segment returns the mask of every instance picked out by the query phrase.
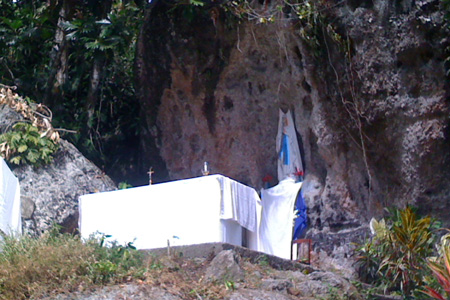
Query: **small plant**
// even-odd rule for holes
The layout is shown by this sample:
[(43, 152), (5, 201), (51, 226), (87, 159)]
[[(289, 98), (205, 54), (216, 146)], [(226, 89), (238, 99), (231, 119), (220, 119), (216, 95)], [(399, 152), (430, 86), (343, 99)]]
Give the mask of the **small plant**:
[(226, 290), (230, 290), (232, 291), (236, 289), (235, 282), (231, 280), (226, 280), (224, 283)]
[(363, 297), (363, 299), (371, 300), (375, 299), (379, 299), (374, 295), (378, 293), (379, 293), (379, 288), (371, 285), (365, 284), (360, 281), (356, 281), (351, 281), (352, 283)]
[(353, 297), (346, 292), (344, 294), (342, 290), (341, 290), (336, 287), (329, 285), (328, 286), (328, 292), (326, 296), (325, 297), (321, 297), (318, 299), (325, 300), (346, 300), (353, 299)]
[(358, 272), (360, 279), (364, 282), (368, 283), (372, 283), (376, 282), (379, 278), (379, 269), (381, 261), (381, 252), (378, 245), (376, 241), (372, 240), (368, 240), (365, 244), (359, 246), (356, 250), (358, 253), (357, 260), (358, 268)]
[(390, 217), (385, 224), (382, 222), (377, 222), (376, 231), (376, 235), (370, 240), (358, 248), (358, 253), (357, 262), (359, 265), (360, 274), (361, 278), (371, 283), (379, 284), (384, 287), (385, 291), (400, 291), (404, 297), (408, 297), (418, 290), (418, 288), (423, 285), (423, 279), (426, 274), (426, 258), (433, 252), (434, 236), (432, 232), (434, 224), (434, 220), (429, 217), (422, 218), (418, 218), (415, 212), (409, 207), (402, 210), (394, 209), (390, 211)]
[(130, 184), (128, 184), (125, 180), (124, 182), (120, 182), (118, 185), (118, 188), (121, 189), (126, 189), (134, 187)]
[(260, 266), (265, 267), (269, 266), (269, 260), (267, 256), (265, 255), (261, 255), (257, 257), (257, 262)]
[(37, 166), (47, 164), (51, 162), (54, 154), (58, 148), (58, 144), (51, 139), (40, 133), (38, 128), (28, 123), (22, 122), (14, 125), (12, 130), (0, 135), (0, 150), (1, 154), (5, 159), (13, 164), (19, 165), (22, 164), (29, 164)]

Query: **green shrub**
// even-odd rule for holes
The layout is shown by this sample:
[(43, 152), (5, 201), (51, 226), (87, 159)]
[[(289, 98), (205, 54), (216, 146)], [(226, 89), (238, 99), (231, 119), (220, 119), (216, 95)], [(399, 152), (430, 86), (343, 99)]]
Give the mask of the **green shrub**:
[(51, 139), (41, 134), (38, 128), (28, 123), (21, 122), (14, 125), (12, 130), (0, 135), (0, 145), (1, 155), (10, 162), (17, 165), (24, 164), (29, 164), (37, 166), (47, 164), (51, 162), (54, 154), (58, 148), (58, 144)]
[(428, 271), (426, 267), (426, 258), (432, 254), (435, 238), (432, 230), (436, 224), (433, 219), (429, 217), (419, 218), (411, 208), (409, 207), (403, 210), (394, 209), (390, 210), (391, 216), (385, 221), (376, 222), (374, 228), (377, 234), (357, 249), (358, 254), (357, 261), (359, 268), (361, 278), (366, 281), (372, 283), (382, 286), (385, 291), (398, 291), (405, 297), (409, 297), (418, 291), (418, 288), (424, 284), (423, 279)]

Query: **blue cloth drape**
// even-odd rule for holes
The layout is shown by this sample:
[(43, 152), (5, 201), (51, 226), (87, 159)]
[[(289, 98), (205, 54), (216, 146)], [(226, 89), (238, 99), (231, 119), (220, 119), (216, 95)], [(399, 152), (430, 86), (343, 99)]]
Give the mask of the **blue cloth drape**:
[(280, 159), (282, 159), (284, 165), (289, 165), (290, 163), (290, 155), (289, 142), (289, 138), (287, 134), (283, 133), (281, 141), (280, 153), (279, 155)]
[(302, 193), (302, 189), (298, 194), (296, 203), (297, 217), (295, 220), (294, 229), (293, 240), (299, 239), (305, 231), (307, 227), (307, 207), (304, 199)]

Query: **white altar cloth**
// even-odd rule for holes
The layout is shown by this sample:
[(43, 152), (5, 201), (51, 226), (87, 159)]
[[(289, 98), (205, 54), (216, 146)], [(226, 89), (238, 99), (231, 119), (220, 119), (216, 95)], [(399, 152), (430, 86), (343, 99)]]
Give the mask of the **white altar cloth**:
[[(259, 197), (255, 190), (221, 175), (210, 175), (201, 177), (115, 191), (84, 195), (79, 198), (79, 225), (82, 238), (87, 238), (92, 234), (98, 232), (109, 235), (120, 244), (134, 241), (134, 246), (139, 249), (148, 249), (166, 247), (168, 239), (171, 245), (187, 245), (214, 242), (225, 242), (237, 245), (242, 245), (242, 224), (249, 230), (257, 233), (257, 225), (259, 221), (258, 209)], [(257, 241), (252, 240), (250, 247), (257, 251)]]
[(21, 217), (21, 205), (19, 181), (18, 180), (11, 171), (2, 157), (0, 157), (0, 230), (7, 234), (21, 234), (22, 230)]

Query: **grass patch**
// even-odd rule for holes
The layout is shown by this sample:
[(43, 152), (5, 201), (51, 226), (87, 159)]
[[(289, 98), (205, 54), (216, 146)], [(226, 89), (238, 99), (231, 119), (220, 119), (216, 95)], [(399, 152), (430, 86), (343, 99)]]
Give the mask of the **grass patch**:
[[(179, 255), (163, 256), (156, 256), (144, 251), (138, 251), (129, 244), (124, 247), (110, 243), (105, 247), (107, 236), (100, 236), (84, 241), (76, 236), (59, 233), (57, 228), (37, 238), (25, 236), (18, 239), (7, 237), (0, 244), (0, 300), (45, 299), (54, 299), (57, 294), (85, 295), (94, 292), (103, 286), (119, 284), (116, 288), (121, 288), (121, 283), (129, 283), (145, 290), (159, 288), (165, 292), (187, 300), (210, 300), (225, 299), (235, 291), (241, 289), (257, 290), (267, 288), (263, 285), (264, 280), (277, 280), (288, 276), (293, 283), (298, 280), (282, 271), (273, 269), (264, 255), (256, 264), (249, 258), (242, 258), (240, 264), (245, 276), (244, 280), (234, 281), (230, 279), (209, 280), (205, 275), (207, 270), (211, 265), (211, 260), (206, 258), (186, 258)], [(330, 296), (324, 299), (339, 299), (334, 290), (330, 290)], [(299, 281), (295, 286), (301, 286)]]
[(80, 291), (93, 286), (127, 281), (133, 278), (142, 276), (145, 272), (142, 254), (129, 246), (124, 247), (113, 244), (108, 247), (104, 247), (104, 237), (94, 238), (84, 242), (78, 237), (66, 234), (59, 234), (56, 229), (37, 238), (33, 238), (25, 236), (18, 239), (7, 237), (1, 242), (0, 263), (0, 299), (25, 299), (65, 292)]
[[(122, 246), (112, 243), (105, 246), (107, 236), (98, 236), (83, 242), (79, 237), (67, 234), (60, 234), (57, 228), (37, 238), (25, 236), (18, 239), (11, 237), (6, 237), (0, 244), (0, 300), (12, 299), (16, 300), (48, 298), (61, 293), (68, 293), (88, 291), (94, 288), (103, 286), (129, 282), (134, 282), (148, 286), (160, 287), (172, 294), (188, 300), (201, 299), (222, 299), (234, 290), (234, 282), (224, 282), (220, 281), (210, 282), (202, 278), (210, 262), (206, 260), (200, 262), (175, 256), (167, 257), (155, 257), (134, 249), (133, 245)], [(246, 263), (244, 268), (252, 267), (260, 270), (259, 266)], [(256, 283), (245, 284), (246, 287), (255, 287)]]

